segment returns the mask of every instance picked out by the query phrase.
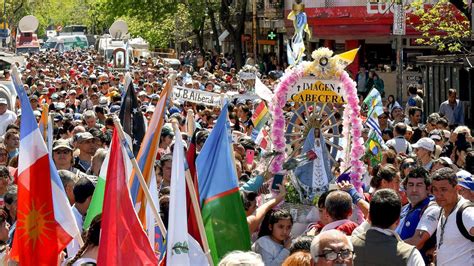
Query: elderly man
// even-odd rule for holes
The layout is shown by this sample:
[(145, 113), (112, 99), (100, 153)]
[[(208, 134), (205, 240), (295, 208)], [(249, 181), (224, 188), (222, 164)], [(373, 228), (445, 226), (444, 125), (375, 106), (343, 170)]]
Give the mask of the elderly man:
[(332, 229), (321, 233), (314, 238), (311, 244), (311, 256), (312, 256), (314, 265), (318, 266), (327, 265), (346, 265), (350, 266), (353, 265), (354, 252), (352, 243), (349, 239), (345, 234), (338, 230)]
[(13, 111), (9, 110), (8, 109), (7, 103), (7, 99), (3, 98), (0, 98), (0, 136), (4, 135), (6, 131), (7, 126), (16, 122), (17, 116)]

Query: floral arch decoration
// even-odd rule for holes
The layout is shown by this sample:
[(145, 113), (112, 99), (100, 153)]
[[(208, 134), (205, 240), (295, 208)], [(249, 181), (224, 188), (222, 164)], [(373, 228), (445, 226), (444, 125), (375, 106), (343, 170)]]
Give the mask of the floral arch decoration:
[(315, 79), (324, 80), (336, 80), (341, 82), (341, 96), (347, 101), (344, 105), (343, 118), (343, 129), (342, 134), (346, 141), (349, 145), (345, 147), (343, 161), (341, 164), (341, 169), (350, 169), (350, 174), (351, 180), (355, 187), (360, 191), (362, 187), (361, 177), (364, 172), (364, 164), (360, 159), (363, 155), (365, 151), (362, 135), (362, 121), (360, 117), (360, 112), (359, 99), (357, 95), (356, 83), (350, 77), (348, 73), (344, 70), (354, 59), (359, 49), (356, 49), (333, 56), (333, 51), (324, 47), (312, 52), (313, 61), (304, 61), (293, 67), (288, 68), (275, 89), (275, 94), (270, 106), (270, 110), (273, 116), (272, 130), (271, 135), (274, 149), (277, 154), (271, 163), (270, 170), (273, 174), (281, 171), (287, 156), (285, 150), (286, 146), (285, 131), (286, 123), (283, 108), (287, 101), (287, 94), (292, 86), (300, 79), (306, 76), (313, 75)]

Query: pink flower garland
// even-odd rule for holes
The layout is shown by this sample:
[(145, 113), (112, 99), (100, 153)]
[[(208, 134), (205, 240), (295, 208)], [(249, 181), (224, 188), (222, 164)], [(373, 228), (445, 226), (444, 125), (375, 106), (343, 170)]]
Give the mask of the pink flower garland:
[(285, 118), (283, 113), (283, 109), (287, 101), (287, 93), (290, 87), (298, 81), (298, 79), (302, 78), (304, 74), (304, 69), (300, 66), (295, 69), (288, 70), (281, 79), (281, 82), (277, 86), (275, 90), (275, 95), (271, 104), (270, 105), (270, 110), (274, 117), (272, 128), (271, 135), (275, 152), (276, 151), (281, 153), (273, 159), (269, 170), (273, 173), (277, 173), (282, 170), (282, 166), (285, 160), (286, 155), (285, 154), (286, 140), (284, 135), (285, 131)]
[[(357, 96), (356, 84), (349, 76), (346, 71), (342, 71), (339, 78), (342, 83), (343, 95), (347, 102), (343, 114), (343, 130), (342, 134), (345, 136), (351, 136), (352, 143), (350, 153), (350, 161), (343, 162), (342, 169), (346, 169), (352, 165), (350, 176), (354, 185), (359, 192), (362, 192), (362, 183), (360, 180), (364, 171), (364, 164), (360, 159), (365, 151), (363, 139), (361, 136), (362, 132), (362, 121), (359, 116), (360, 111), (359, 100)], [(305, 64), (302, 64), (296, 68), (289, 70), (285, 73), (280, 82), (275, 90), (275, 95), (270, 106), (270, 110), (274, 117), (271, 134), (275, 151), (280, 152), (273, 160), (270, 166), (271, 173), (277, 173), (281, 171), (286, 155), (285, 150), (286, 144), (286, 140), (284, 135), (285, 131), (285, 118), (283, 113), (283, 109), (286, 103), (288, 90), (299, 79), (303, 77), (305, 72)]]
[(359, 99), (357, 95), (356, 83), (351, 79), (346, 71), (343, 71), (339, 77), (342, 84), (343, 95), (344, 95), (347, 102), (343, 112), (343, 137), (351, 136), (351, 140), (350, 161), (343, 160), (341, 167), (342, 170), (348, 169), (351, 165), (351, 178), (353, 186), (360, 192), (362, 192), (362, 182), (360, 181), (365, 169), (364, 163), (360, 159), (365, 152), (364, 142), (362, 136), (362, 121), (359, 115), (360, 113)]

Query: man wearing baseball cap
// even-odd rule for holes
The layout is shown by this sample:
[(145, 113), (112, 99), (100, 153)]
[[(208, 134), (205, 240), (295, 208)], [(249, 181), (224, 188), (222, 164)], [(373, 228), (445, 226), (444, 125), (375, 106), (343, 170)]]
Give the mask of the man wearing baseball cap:
[(457, 185), (459, 189), (458, 193), (463, 197), (468, 200), (469, 200), (474, 203), (474, 178), (472, 174), (465, 170), (461, 170), (456, 173), (458, 183)]
[(435, 142), (430, 138), (425, 137), (420, 139), (413, 145), (412, 146), (416, 155), (421, 163), (421, 165), (425, 170), (430, 171), (432, 167), (433, 164), (432, 155), (435, 150)]
[(97, 147), (92, 134), (88, 132), (79, 133), (75, 136), (75, 140), (76, 146), (80, 152), (78, 156), (74, 158), (74, 167), (85, 173), (87, 172), (91, 165), (92, 157), (95, 153), (97, 149)]

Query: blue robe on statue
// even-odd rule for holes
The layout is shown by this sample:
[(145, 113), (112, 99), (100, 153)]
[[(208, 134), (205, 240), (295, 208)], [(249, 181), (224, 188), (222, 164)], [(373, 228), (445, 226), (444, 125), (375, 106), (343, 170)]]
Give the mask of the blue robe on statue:
[(316, 195), (317, 197), (329, 189), (329, 183), (332, 179), (332, 176), (329, 155), (327, 151), (324, 137), (319, 133), (319, 137), (315, 138), (315, 130), (313, 127), (309, 132), (302, 148), (302, 154), (306, 154), (308, 151), (312, 151), (316, 153), (317, 157), (316, 159), (304, 165), (297, 167), (294, 172), (299, 186), (301, 187), (303, 203), (307, 204), (311, 204)]

